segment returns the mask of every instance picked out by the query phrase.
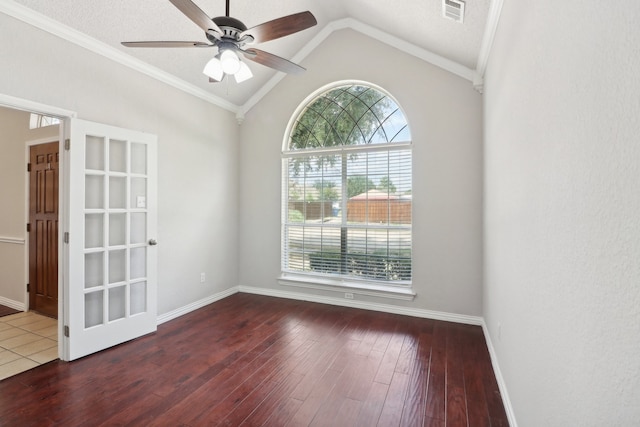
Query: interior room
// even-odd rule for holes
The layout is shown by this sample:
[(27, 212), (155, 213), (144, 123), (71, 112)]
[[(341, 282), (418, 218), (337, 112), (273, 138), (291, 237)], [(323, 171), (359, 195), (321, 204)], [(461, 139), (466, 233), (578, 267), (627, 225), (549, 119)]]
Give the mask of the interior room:
[[(64, 364), (80, 366), (101, 338), (86, 307), (107, 307), (111, 292), (96, 303), (87, 287), (89, 263), (100, 250), (89, 247), (91, 219), (104, 214), (105, 240), (113, 239), (117, 215), (142, 214), (153, 232), (136, 244), (127, 224), (127, 252), (142, 248), (154, 261), (145, 264), (145, 277), (126, 286), (143, 286), (145, 324), (134, 330), (109, 332), (109, 346), (155, 331), (158, 325), (186, 333), (188, 321), (233, 298), (272, 297), (296, 308), (302, 302), (478, 327), (482, 331), (504, 409), (510, 426), (634, 426), (640, 416), (640, 155), (637, 135), (640, 130), (640, 35), (634, 18), (640, 17), (640, 5), (628, 0), (606, 7), (599, 1), (576, 2), (489, 0), (464, 2), (464, 22), (443, 17), (443, 1), (374, 3), (362, 0), (260, 2), (233, 1), (207, 0), (194, 1), (209, 15), (242, 18), (247, 27), (308, 9), (318, 22), (284, 38), (234, 50), (254, 74), (241, 84), (226, 74), (220, 82), (201, 71), (221, 47), (216, 29), (203, 35), (184, 0), (159, 1), (156, 12), (143, 0), (81, 7), (77, 1), (5, 0), (0, 3), (0, 148), (0, 304), (22, 312), (33, 305), (25, 288), (29, 280), (29, 177), (26, 164), (30, 147), (57, 140), (61, 156), (58, 242), (57, 350)], [(411, 278), (399, 287), (293, 278), (283, 258), (283, 230), (288, 221), (285, 184), (287, 149), (296, 120), (315, 97), (342, 83), (375, 87), (397, 103), (410, 129), (411, 186), (402, 196), (411, 196)], [(89, 206), (89, 182), (99, 177), (108, 189), (127, 181), (122, 195), (132, 212)], [(212, 49), (137, 49), (121, 45), (123, 41), (183, 40), (217, 45)], [(142, 172), (129, 157), (117, 170), (115, 156), (122, 145), (131, 155), (144, 144), (146, 155)], [(98, 152), (75, 141), (91, 134), (113, 135)], [(59, 119), (60, 123), (29, 130), (31, 112)], [(107, 152), (103, 170), (86, 166)], [(134, 193), (135, 179), (147, 182), (144, 193)], [(133, 131), (131, 142), (119, 134), (120, 128)], [(122, 265), (134, 264), (133, 254)], [(118, 315), (106, 308), (106, 318)]]

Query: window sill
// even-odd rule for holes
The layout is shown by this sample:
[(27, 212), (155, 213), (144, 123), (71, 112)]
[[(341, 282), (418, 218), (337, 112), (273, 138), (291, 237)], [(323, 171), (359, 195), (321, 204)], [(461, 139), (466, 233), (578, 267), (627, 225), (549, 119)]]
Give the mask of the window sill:
[(304, 275), (297, 275), (288, 273), (284, 273), (277, 278), (280, 285), (336, 292), (345, 292), (354, 294), (410, 301), (414, 299), (417, 294), (409, 287), (400, 287), (388, 286), (367, 282), (338, 280), (321, 277), (316, 277)]

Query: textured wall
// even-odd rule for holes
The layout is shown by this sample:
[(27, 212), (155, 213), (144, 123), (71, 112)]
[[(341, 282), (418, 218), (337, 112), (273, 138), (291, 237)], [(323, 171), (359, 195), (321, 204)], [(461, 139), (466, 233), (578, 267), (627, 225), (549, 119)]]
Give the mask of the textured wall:
[(640, 417), (640, 78), (640, 33), (637, 26), (640, 9), (635, 0), (622, 0), (610, 8), (599, 2), (516, 1), (506, 0), (487, 72), (485, 91), (485, 273), (484, 313), (519, 426), (636, 426)]
[[(307, 69), (304, 75), (286, 78), (248, 113), (241, 129), (240, 270), (240, 285), (289, 290), (276, 283), (280, 268), (281, 172), (281, 150), (287, 124), (299, 104), (314, 91), (330, 83), (350, 79), (364, 80), (380, 86), (396, 98), (406, 115), (412, 132), (414, 176), (413, 187), (413, 251), (414, 259), (413, 286), (418, 295), (412, 303), (391, 302), (416, 308), (479, 316), (481, 312), (482, 284), (482, 190), (481, 95), (474, 90), (470, 82), (351, 30), (342, 30), (334, 33), (302, 63)], [(390, 303), (390, 301), (356, 296), (368, 301)], [(341, 297), (340, 292), (327, 295)]]

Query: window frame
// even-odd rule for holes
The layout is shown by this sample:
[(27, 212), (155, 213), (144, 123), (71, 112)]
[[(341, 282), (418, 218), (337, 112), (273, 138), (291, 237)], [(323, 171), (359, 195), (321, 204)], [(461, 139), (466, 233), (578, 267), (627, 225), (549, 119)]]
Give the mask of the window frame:
[[(410, 129), (406, 115), (394, 97), (385, 90), (369, 82), (350, 80), (336, 82), (325, 86), (313, 92), (300, 104), (290, 119), (283, 140), (281, 156), (282, 161), (281, 226), (281, 271), (277, 282), (282, 285), (324, 290), (339, 291), (345, 290), (345, 298), (350, 298), (354, 293), (365, 295), (405, 300), (412, 300), (416, 295), (412, 288), (413, 280), (413, 200), (411, 204), (411, 222), (400, 227), (392, 227), (388, 224), (380, 229), (403, 229), (409, 231), (410, 239), (409, 247), (411, 252), (411, 278), (407, 280), (379, 280), (372, 278), (362, 278), (348, 275), (294, 271), (285, 268), (288, 251), (287, 228), (294, 224), (289, 221), (289, 160), (299, 157), (307, 158), (320, 155), (337, 155), (344, 162), (350, 153), (363, 153), (367, 154), (381, 151), (387, 153), (400, 150), (409, 151), (411, 168), (410, 176), (413, 181), (413, 165), (412, 140)], [(355, 144), (351, 145), (339, 145), (299, 149), (290, 149), (292, 133), (299, 119), (310, 105), (321, 96), (341, 87), (354, 85), (366, 87), (375, 90), (395, 103), (403, 118), (409, 134), (409, 140), (397, 142)], [(348, 230), (360, 228), (359, 226), (346, 226), (347, 206), (345, 200), (348, 200), (344, 180), (341, 186), (343, 217), (340, 228)], [(361, 228), (375, 228), (369, 223), (364, 223)]]

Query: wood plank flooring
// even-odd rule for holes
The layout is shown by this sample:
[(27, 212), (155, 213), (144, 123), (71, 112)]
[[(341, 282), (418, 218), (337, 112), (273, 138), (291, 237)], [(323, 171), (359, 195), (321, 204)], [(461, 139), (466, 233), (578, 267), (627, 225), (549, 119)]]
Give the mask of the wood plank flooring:
[(159, 326), (155, 333), (71, 363), (55, 361), (0, 382), (0, 424), (4, 426), (93, 426), (120, 425), (143, 426), (450, 426), (509, 426), (480, 327), (297, 301), (245, 294), (237, 294)]

